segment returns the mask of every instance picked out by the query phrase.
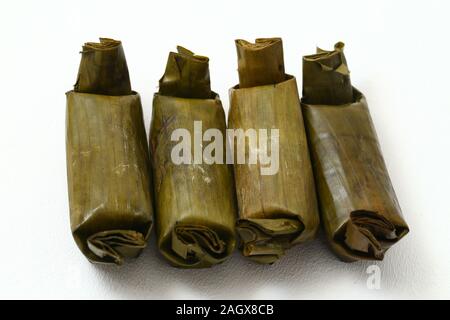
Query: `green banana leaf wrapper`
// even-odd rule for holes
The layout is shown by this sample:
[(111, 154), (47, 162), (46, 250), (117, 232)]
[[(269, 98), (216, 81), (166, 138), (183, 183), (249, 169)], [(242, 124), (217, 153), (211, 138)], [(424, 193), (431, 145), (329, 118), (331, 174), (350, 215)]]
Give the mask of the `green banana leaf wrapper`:
[[(272, 175), (262, 175), (262, 162), (241, 164), (234, 162), (234, 172), (239, 213), (237, 228), (241, 241), (241, 248), (243, 255), (259, 263), (271, 264), (281, 257), (287, 249), (294, 245), (305, 241), (314, 237), (319, 225), (319, 217), (312, 170), (296, 81), (293, 76), (285, 74), (284, 69), (282, 41), (278, 38), (258, 39), (253, 44), (243, 40), (236, 40), (238, 59), (239, 84), (230, 90), (230, 107), (228, 123), (229, 128), (246, 130), (251, 129), (279, 129), (279, 165), (278, 172)], [(246, 141), (246, 158), (259, 147)], [(238, 144), (234, 143), (235, 156)]]
[[(209, 69), (209, 61), (207, 57), (199, 56), (184, 48), (178, 46), (178, 53), (170, 52), (165, 73), (159, 84), (159, 92), (154, 95), (152, 119), (150, 133), (150, 146), (153, 160), (154, 184), (156, 199), (156, 218), (157, 244), (161, 253), (174, 267), (189, 268), (204, 268), (223, 262), (235, 248), (235, 231), (236, 209), (232, 169), (230, 165), (217, 163), (208, 164), (203, 161), (176, 164), (171, 157), (172, 152), (179, 141), (172, 141), (171, 136), (175, 129), (185, 129), (190, 133), (193, 158), (195, 146), (203, 153), (206, 144), (195, 145), (194, 121), (201, 121), (202, 131), (213, 128), (218, 130), (225, 136), (226, 125), (225, 116), (219, 96), (210, 90)], [(225, 144), (222, 151), (225, 156)]]
[(101, 38), (99, 43), (86, 43), (83, 48), (78, 77), (74, 90), (67, 92), (66, 121), (66, 150), (71, 230), (76, 243), (84, 255), (92, 262), (121, 264), (126, 257), (137, 257), (146, 244), (152, 225), (153, 217), (150, 161), (141, 104), (139, 95), (131, 89), (127, 66), (121, 42), (110, 39)]
[(303, 94), (302, 105), (311, 153), (321, 212), (321, 219), (332, 248), (343, 261), (370, 260), (382, 260), (387, 249), (408, 233), (409, 229), (404, 219), (386, 168), (365, 96), (351, 85), (350, 75), (343, 51), (344, 43), (337, 43), (333, 51), (318, 50), (316, 54), (303, 57)]

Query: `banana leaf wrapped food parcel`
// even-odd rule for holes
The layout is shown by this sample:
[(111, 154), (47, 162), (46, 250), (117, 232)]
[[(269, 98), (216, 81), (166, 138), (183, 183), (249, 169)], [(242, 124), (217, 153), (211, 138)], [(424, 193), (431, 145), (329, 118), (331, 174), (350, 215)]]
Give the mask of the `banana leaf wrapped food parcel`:
[(311, 153), (321, 212), (321, 219), (334, 252), (344, 261), (369, 260), (382, 260), (387, 249), (408, 233), (409, 229), (404, 219), (389, 177), (364, 95), (352, 86), (346, 60), (343, 51), (344, 43), (337, 43), (333, 51), (318, 50), (316, 54), (303, 57), (303, 92), (302, 105)]
[[(230, 90), (229, 128), (248, 130), (278, 130), (278, 143), (272, 144), (273, 140), (259, 138), (256, 144), (251, 142), (248, 136), (245, 141), (245, 153), (248, 161), (251, 154), (258, 154), (265, 148), (274, 155), (276, 150), (271, 146), (278, 147), (279, 158), (272, 158), (279, 163), (276, 172), (264, 174), (267, 164), (259, 160), (255, 163), (244, 163), (234, 162), (234, 171), (239, 215), (237, 230), (242, 242), (241, 247), (243, 255), (259, 263), (273, 263), (283, 255), (285, 250), (298, 243), (303, 242), (314, 237), (319, 225), (319, 218), (312, 171), (296, 82), (295, 77), (285, 74), (284, 66), (282, 42), (278, 37), (268, 39), (257, 39), (255, 43), (250, 43), (244, 40), (236, 40), (238, 59), (239, 84)], [(240, 144), (232, 142), (236, 156)]]
[[(203, 131), (213, 130), (224, 137), (226, 128), (225, 115), (218, 95), (210, 90), (209, 58), (196, 55), (188, 50), (178, 46), (178, 53), (170, 52), (165, 72), (159, 83), (159, 92), (154, 95), (152, 119), (150, 133), (150, 143), (154, 173), (154, 185), (156, 197), (156, 220), (157, 243), (161, 253), (173, 266), (188, 268), (210, 267), (223, 261), (231, 254), (235, 246), (235, 232), (236, 210), (233, 179), (231, 166), (219, 161), (210, 161), (201, 159), (209, 143), (202, 143)], [(225, 155), (225, 145), (221, 144), (214, 152)], [(174, 159), (180, 155), (188, 157), (182, 161)], [(187, 146), (183, 151), (176, 149), (181, 145)], [(186, 137), (178, 136), (177, 132), (185, 133)]]
[(74, 90), (67, 93), (66, 126), (66, 149), (71, 230), (78, 247), (91, 262), (121, 264), (126, 257), (137, 257), (146, 244), (152, 225), (153, 210), (152, 205), (151, 176), (148, 147), (139, 95), (131, 90), (127, 65), (121, 42), (102, 38), (99, 43), (86, 43), (83, 47), (82, 56), (77, 79)]

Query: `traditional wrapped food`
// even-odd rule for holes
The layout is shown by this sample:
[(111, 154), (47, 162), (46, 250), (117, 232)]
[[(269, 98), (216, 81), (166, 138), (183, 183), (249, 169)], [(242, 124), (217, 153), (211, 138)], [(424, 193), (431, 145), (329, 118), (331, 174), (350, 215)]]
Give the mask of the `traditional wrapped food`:
[[(230, 90), (230, 106), (228, 127), (245, 133), (245, 143), (241, 143), (245, 148), (246, 162), (242, 163), (237, 158), (240, 147), (238, 132), (230, 139), (231, 147), (234, 151), (234, 172), (239, 213), (237, 224), (237, 230), (241, 240), (241, 248), (243, 255), (257, 262), (271, 264), (281, 257), (287, 249), (294, 245), (305, 241), (314, 237), (319, 225), (319, 218), (313, 177), (297, 86), (295, 77), (285, 74), (282, 41), (279, 37), (268, 39), (257, 39), (254, 44), (243, 40), (236, 40), (238, 59), (239, 84)], [(274, 166), (260, 156), (257, 161), (249, 161), (252, 155), (262, 155), (264, 150), (271, 154), (273, 161), (278, 163)], [(253, 130), (257, 132), (271, 131), (270, 137), (259, 136), (256, 144), (249, 133)], [(268, 165), (273, 166), (275, 170), (268, 171)]]
[[(231, 254), (235, 247), (235, 232), (236, 210), (233, 179), (231, 166), (220, 160), (202, 157), (207, 153), (208, 143), (204, 143), (203, 139), (208, 131), (224, 137), (226, 128), (225, 116), (219, 96), (210, 89), (209, 58), (194, 54), (185, 48), (178, 47), (178, 52), (170, 52), (165, 72), (159, 83), (159, 92), (154, 95), (152, 120), (150, 134), (150, 143), (154, 174), (154, 185), (156, 197), (156, 222), (157, 244), (161, 253), (173, 266), (185, 268), (197, 268), (208, 267), (222, 262)], [(217, 145), (215, 152), (224, 156), (226, 145), (222, 143)], [(178, 150), (179, 144), (186, 144), (184, 151)], [(185, 157), (178, 160), (179, 152)], [(185, 133), (184, 137), (178, 133)]]
[(332, 51), (318, 49), (317, 53), (303, 57), (303, 91), (302, 106), (311, 154), (321, 212), (321, 219), (328, 238), (335, 253), (344, 261), (369, 260), (382, 260), (387, 249), (408, 233), (409, 229), (404, 219), (387, 171), (365, 96), (351, 85), (349, 69), (343, 52), (344, 43), (337, 43)]
[(66, 149), (71, 231), (78, 247), (91, 262), (121, 264), (126, 257), (137, 257), (146, 244), (152, 225), (153, 210), (150, 159), (143, 119), (142, 109), (139, 95), (132, 91), (124, 52), (120, 41), (102, 38), (99, 43), (86, 43), (83, 47), (82, 56), (77, 79), (74, 90), (67, 93), (66, 126)]

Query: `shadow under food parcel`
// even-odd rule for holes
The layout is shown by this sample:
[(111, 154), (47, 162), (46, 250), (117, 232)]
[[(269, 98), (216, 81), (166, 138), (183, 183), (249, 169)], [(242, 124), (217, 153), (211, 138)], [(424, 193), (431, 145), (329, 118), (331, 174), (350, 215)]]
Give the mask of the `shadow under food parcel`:
[[(365, 287), (368, 276), (367, 271), (369, 266), (374, 265), (379, 266), (382, 273), (381, 284), (381, 289), (391, 289), (392, 285), (409, 280), (406, 272), (397, 269), (405, 267), (405, 256), (394, 254), (393, 248), (383, 262), (361, 261), (353, 263), (344, 263), (337, 259), (329, 249), (324, 231), (320, 231), (318, 237), (314, 240), (287, 250), (284, 257), (272, 265), (261, 265), (248, 260), (237, 251), (225, 262), (212, 268), (200, 269), (182, 269), (171, 267), (157, 250), (154, 234), (150, 239), (148, 247), (139, 258), (133, 261), (129, 261), (120, 267), (108, 265), (101, 265), (93, 264), (92, 268), (101, 274), (100, 281), (106, 281), (116, 298), (132, 298), (137, 299), (156, 298), (161, 299), (182, 298), (223, 298), (227, 299), (264, 298), (256, 295), (264, 287), (279, 288), (284, 298), (305, 294), (316, 288), (343, 278), (349, 278), (352, 283)], [(393, 264), (397, 268), (389, 268)], [(298, 288), (302, 288), (302, 292), (298, 292)]]

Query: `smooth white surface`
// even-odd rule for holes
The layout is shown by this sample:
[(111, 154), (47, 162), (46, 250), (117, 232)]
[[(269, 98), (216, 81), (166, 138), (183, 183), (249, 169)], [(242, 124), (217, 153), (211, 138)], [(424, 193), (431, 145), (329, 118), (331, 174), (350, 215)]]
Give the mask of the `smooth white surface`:
[[(449, 1), (260, 1), (75, 1), (16, 1), (0, 3), (0, 102), (0, 298), (343, 298), (450, 298), (450, 173), (450, 123)], [(292, 249), (274, 266), (260, 266), (247, 261), (237, 253), (225, 263), (208, 270), (180, 270), (169, 267), (156, 250), (154, 235), (141, 258), (120, 268), (95, 266), (88, 263), (76, 246), (70, 234), (66, 178), (65, 147), (65, 92), (71, 89), (77, 73), (82, 42), (98, 40), (99, 35), (123, 40), (133, 88), (141, 94), (147, 128), (150, 120), (152, 95), (164, 70), (168, 53), (180, 44), (200, 54), (209, 56), (212, 86), (222, 97), (224, 108), (228, 110), (228, 88), (237, 83), (235, 38), (253, 39), (257, 37), (282, 36), (284, 43), (286, 71), (297, 76), (301, 89), (301, 56), (314, 52), (316, 45), (330, 49), (337, 40), (344, 40), (353, 84), (366, 94), (392, 181), (411, 232), (388, 252), (384, 261), (378, 264), (382, 272), (380, 290), (369, 290), (366, 285), (368, 263), (345, 264), (337, 260), (327, 247), (323, 234), (310, 243)]]

